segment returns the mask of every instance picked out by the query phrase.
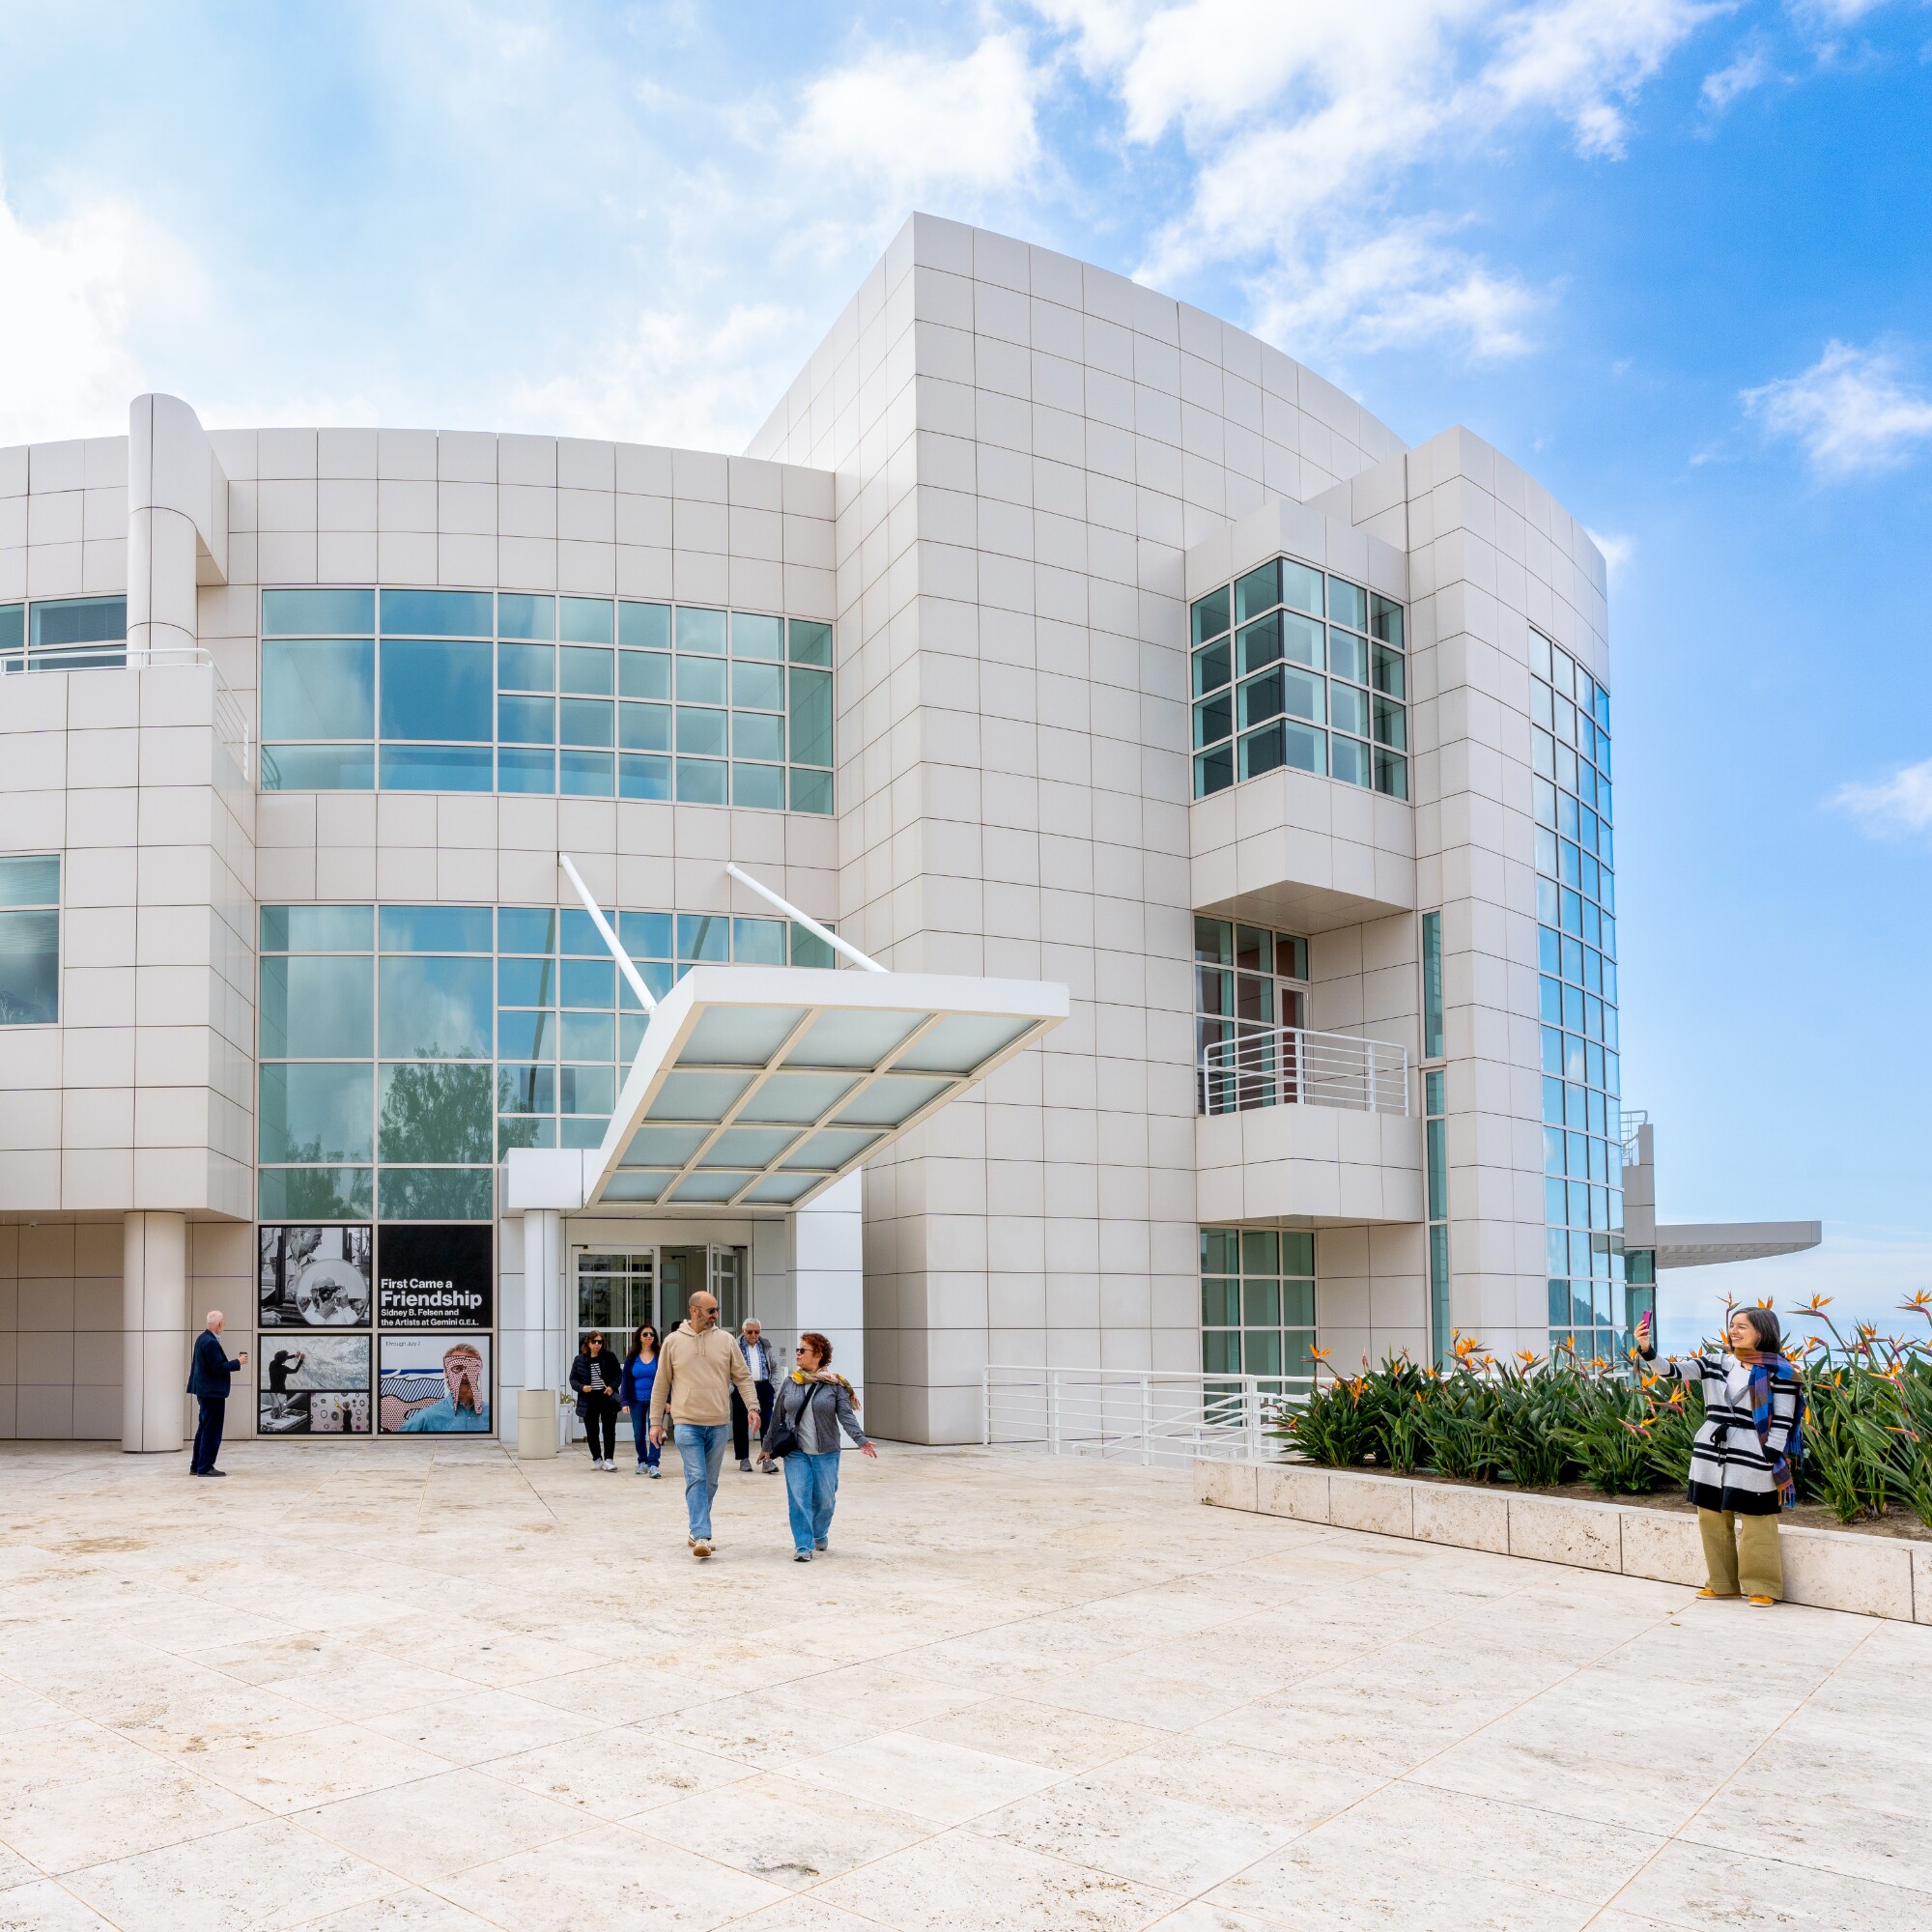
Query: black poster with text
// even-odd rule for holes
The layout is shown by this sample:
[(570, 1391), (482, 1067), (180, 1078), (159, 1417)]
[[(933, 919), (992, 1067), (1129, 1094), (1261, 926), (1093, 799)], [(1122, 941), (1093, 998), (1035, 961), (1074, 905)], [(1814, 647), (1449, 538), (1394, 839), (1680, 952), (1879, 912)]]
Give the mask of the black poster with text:
[(379, 1324), (389, 1330), (488, 1329), (493, 1325), (493, 1229), (486, 1225), (391, 1225), (380, 1226), (377, 1242), (376, 1294)]

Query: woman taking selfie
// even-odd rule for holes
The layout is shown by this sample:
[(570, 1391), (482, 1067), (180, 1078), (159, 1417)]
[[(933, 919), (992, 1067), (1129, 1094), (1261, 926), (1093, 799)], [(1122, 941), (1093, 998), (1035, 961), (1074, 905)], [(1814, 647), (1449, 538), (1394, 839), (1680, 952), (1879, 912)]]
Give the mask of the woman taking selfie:
[(877, 1453), (858, 1423), (851, 1384), (830, 1369), (832, 1344), (822, 1333), (803, 1332), (794, 1355), (798, 1366), (778, 1385), (764, 1445), (767, 1453), (783, 1458), (787, 1504), (797, 1561), (806, 1562), (826, 1549), (838, 1482), (842, 1432), (870, 1459)]
[(1781, 1352), (1781, 1332), (1776, 1315), (1764, 1307), (1734, 1309), (1729, 1323), (1730, 1352), (1711, 1350), (1688, 1359), (1658, 1362), (1652, 1316), (1642, 1316), (1634, 1332), (1640, 1358), (1659, 1378), (1701, 1386), (1706, 1416), (1693, 1441), (1687, 1493), (1696, 1510), (1709, 1580), (1698, 1594), (1709, 1599), (1747, 1596), (1752, 1606), (1769, 1607), (1783, 1596), (1776, 1517), (1796, 1501), (1796, 1467), (1802, 1452), (1803, 1393), (1795, 1372)]
[(637, 1453), (637, 1472), (659, 1479), (661, 1447), (649, 1439), (649, 1414), (651, 1395), (657, 1372), (658, 1339), (654, 1326), (644, 1324), (636, 1329), (631, 1347), (624, 1360), (620, 1387), (621, 1402), (630, 1414)]

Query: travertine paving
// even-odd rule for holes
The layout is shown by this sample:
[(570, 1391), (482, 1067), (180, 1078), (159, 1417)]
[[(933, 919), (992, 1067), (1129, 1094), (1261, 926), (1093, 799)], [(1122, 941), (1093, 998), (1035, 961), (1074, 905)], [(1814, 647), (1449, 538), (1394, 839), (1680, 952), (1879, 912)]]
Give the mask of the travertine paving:
[(489, 1446), (235, 1444), (226, 1484), (190, 1483), (184, 1464), (86, 1448), (0, 1452), (0, 1926), (7, 1932), (229, 1932), (298, 1925), (336, 1932), (557, 1932), (733, 1925), (767, 1932), (1345, 1928), (1793, 1927), (1836, 1932), (1932, 1925), (1925, 1740), (1932, 1732), (1932, 1631), (1814, 1610), (1695, 1604), (1688, 1590), (1196, 1506), (1184, 1477), (967, 1451), (886, 1450), (876, 1466), (848, 1456), (832, 1553), (809, 1568), (791, 1563), (779, 1481), (725, 1472), (717, 1558), (701, 1569), (685, 1554), (679, 1483), (593, 1473), (582, 1459), (522, 1466)]

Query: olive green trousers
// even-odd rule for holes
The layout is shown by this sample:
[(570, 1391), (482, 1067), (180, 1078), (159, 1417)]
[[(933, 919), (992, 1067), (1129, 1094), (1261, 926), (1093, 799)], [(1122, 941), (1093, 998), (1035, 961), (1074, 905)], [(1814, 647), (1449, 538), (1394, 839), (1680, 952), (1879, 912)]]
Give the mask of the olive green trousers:
[(1783, 1593), (1781, 1564), (1777, 1539), (1778, 1520), (1776, 1515), (1740, 1515), (1700, 1508), (1696, 1511), (1711, 1590), (1721, 1597), (1740, 1594), (1781, 1599)]

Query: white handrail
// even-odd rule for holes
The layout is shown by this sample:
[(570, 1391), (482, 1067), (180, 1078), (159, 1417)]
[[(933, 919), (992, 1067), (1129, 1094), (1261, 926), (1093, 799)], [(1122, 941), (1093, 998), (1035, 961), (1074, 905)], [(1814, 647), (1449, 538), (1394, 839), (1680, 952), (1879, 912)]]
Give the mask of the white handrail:
[(1405, 1045), (1367, 1037), (1287, 1027), (1257, 1027), (1207, 1045), (1201, 1056), (1200, 1112), (1214, 1115), (1282, 1104), (1309, 1104), (1405, 1116), (1411, 1112), (1408, 1054)]

